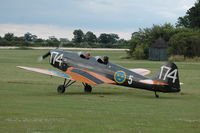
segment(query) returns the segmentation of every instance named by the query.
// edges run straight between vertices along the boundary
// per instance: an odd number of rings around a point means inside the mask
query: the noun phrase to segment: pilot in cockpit
[[[90,59],[91,55],[89,52],[84,53],[80,52],[79,54],[81,58]]]
[[[107,56],[103,56],[103,60],[102,61],[101,57],[97,56],[96,59],[98,63],[99,61],[99,63],[107,65],[109,61],[109,57]]]
[[[103,59],[104,64],[108,64],[109,60],[109,57],[108,56],[104,56]]]
[[[89,59],[91,56],[92,55],[88,52],[86,52],[85,55],[84,55],[86,59]]]

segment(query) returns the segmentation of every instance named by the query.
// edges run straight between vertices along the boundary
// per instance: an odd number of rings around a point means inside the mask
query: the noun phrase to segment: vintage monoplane
[[[49,51],[41,57],[41,60],[46,58],[46,57],[50,56],[50,64],[55,67],[61,70],[61,71],[48,70],[44,69],[28,67],[20,66],[16,67],[27,70],[41,73],[53,76],[64,78],[64,83],[57,88],[58,93],[64,93],[65,89],[77,81],[82,82],[84,87],[84,91],[90,93],[92,89],[91,85],[96,85],[105,83],[109,84],[118,85],[135,88],[148,90],[155,92],[155,97],[159,97],[156,92],[163,92],[168,93],[173,92],[177,92],[181,91],[180,86],[178,70],[177,66],[173,62],[168,62],[162,66],[157,74],[154,78],[148,78],[144,76],[150,73],[150,71],[146,69],[136,68],[138,69],[128,69],[121,66],[113,63],[109,61],[109,57],[105,56],[102,58],[98,56],[92,57],[89,53],[85,54],[80,52],[76,52],[66,51],[58,49],[54,49]]]

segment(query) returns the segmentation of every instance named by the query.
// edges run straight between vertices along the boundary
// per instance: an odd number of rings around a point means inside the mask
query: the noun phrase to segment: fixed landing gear
[[[65,88],[69,87],[69,86],[71,86],[73,83],[75,83],[76,81],[72,81],[72,80],[70,80],[67,82],[67,79],[65,79],[63,85],[60,85],[58,86],[57,91],[58,93],[64,93],[65,92]],[[67,82],[67,83],[66,83]]]
[[[158,98],[159,98],[159,96],[155,90],[155,97]]]
[[[68,81],[67,83],[67,79],[65,79],[63,85],[59,85],[57,88],[57,92],[60,93],[64,93],[67,87],[68,87],[75,83],[77,81],[68,80]],[[92,88],[89,84],[85,83],[82,83],[84,87],[84,92],[89,93],[93,92],[92,91]]]
[[[91,93],[92,92],[92,88],[89,84],[85,83],[81,83],[84,85],[84,91],[87,93]]]

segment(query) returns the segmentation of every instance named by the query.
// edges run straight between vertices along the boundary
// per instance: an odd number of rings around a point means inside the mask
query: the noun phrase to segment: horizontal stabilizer
[[[129,69],[129,70],[141,75],[145,76],[146,75],[150,74],[151,72],[152,71],[145,69],[141,68],[137,68],[135,69]]]
[[[169,85],[165,82],[154,80],[148,79],[146,80],[140,80],[139,82],[152,85]]]

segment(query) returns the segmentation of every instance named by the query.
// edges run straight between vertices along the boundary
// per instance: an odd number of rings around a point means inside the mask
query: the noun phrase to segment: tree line
[[[66,38],[61,38],[59,39],[54,36],[51,36],[47,39],[42,39],[37,37],[37,35],[32,34],[28,32],[23,35],[25,36],[18,37],[16,36],[12,33],[6,33],[2,38],[0,35],[0,46],[28,46],[37,47],[35,46],[57,47],[60,45],[62,45],[64,47],[84,47],[91,48],[89,47],[96,48],[127,48],[128,42],[127,40],[121,39],[120,39],[118,35],[113,33],[108,34],[106,33],[102,33],[98,38],[93,32],[89,31],[85,33],[80,29],[76,29],[73,33],[74,36],[71,41]]]
[[[186,15],[182,17],[179,17],[175,27],[172,24],[168,23],[161,25],[154,25],[150,28],[147,28],[139,29],[139,31],[132,33],[132,37],[130,41],[129,42],[129,47],[130,51],[128,52],[130,56],[135,58],[138,59],[148,59],[150,46],[159,38],[160,38],[164,39],[168,46],[168,54],[169,56],[180,55],[186,57],[200,57],[200,0],[197,0],[193,7],[189,9],[186,13]]]

